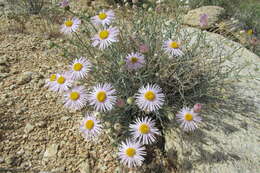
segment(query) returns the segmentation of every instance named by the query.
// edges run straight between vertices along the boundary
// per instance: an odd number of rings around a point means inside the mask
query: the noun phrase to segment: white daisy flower
[[[85,138],[89,140],[93,139],[97,137],[99,136],[97,135],[100,135],[102,128],[102,126],[99,120],[92,114],[87,113],[80,126],[80,130],[84,135]]]
[[[74,17],[71,19],[69,19],[65,20],[63,26],[62,24],[61,32],[65,34],[69,34],[73,32],[77,32],[76,31],[78,28],[81,22],[78,18]]]
[[[116,96],[114,95],[116,92],[116,91],[111,85],[111,84],[106,83],[104,84],[98,84],[94,87],[92,92],[89,94],[88,98],[90,105],[92,105],[94,106],[96,111],[108,111],[112,109],[116,102]]]
[[[57,79],[57,74],[51,74],[50,78],[48,79],[46,79],[45,83],[45,87],[50,88],[50,90],[52,90],[51,87],[52,88]]]
[[[77,86],[79,87],[75,87],[70,90],[66,92],[64,96],[65,102],[64,106],[71,109],[75,110],[79,110],[83,108],[86,105],[87,101],[87,96],[86,91],[84,86]]]
[[[118,28],[114,27],[109,27],[109,28],[99,31],[98,34],[95,35],[92,39],[93,43],[91,44],[95,47],[99,45],[99,49],[101,49],[101,50],[106,48],[114,42],[117,42],[118,41],[117,36],[119,33],[119,32]]]
[[[184,54],[180,48],[180,44],[178,42],[171,40],[167,40],[169,41],[165,41],[163,45],[163,50],[164,48],[165,52],[173,56],[183,56]]]
[[[56,92],[63,92],[69,90],[69,89],[72,85],[73,83],[73,79],[72,81],[70,74],[68,72],[64,72],[66,73],[58,74],[56,76],[56,81],[55,81],[50,89]]]
[[[196,113],[192,110],[194,109],[190,109],[186,107],[185,107],[176,115],[177,121],[177,122],[181,123],[181,129],[182,127],[184,131],[192,131],[196,129],[197,127],[198,129],[197,123],[199,123],[203,120],[202,119],[199,115],[198,117],[198,113]]]
[[[139,90],[135,97],[136,97],[136,103],[140,109],[141,109],[145,111],[152,112],[157,110],[161,108],[164,103],[164,97],[165,97],[163,93],[162,92],[161,88],[157,85],[152,85],[148,84],[146,87],[142,86]]]
[[[127,69],[131,70],[135,70],[140,68],[143,67],[144,63],[145,65],[145,60],[143,55],[139,53],[130,53],[132,54],[128,54],[125,60],[127,68]]]
[[[115,15],[113,11],[111,10],[103,10],[99,12],[99,14],[91,18],[91,22],[95,25],[101,25],[99,24],[106,25],[110,25],[112,21],[113,20],[115,19]]]
[[[71,65],[70,68],[71,68],[70,72],[71,74],[71,78],[74,80],[78,80],[83,79],[88,75],[86,74],[90,71],[91,65],[91,63],[86,59],[82,57],[79,59],[75,59]]]
[[[134,140],[139,142],[143,144],[151,144],[155,142],[156,141],[155,134],[160,135],[160,134],[159,130],[155,127],[155,121],[150,118],[146,117],[144,118],[137,118],[134,123],[135,124],[130,124],[130,128],[131,134],[132,135]]]
[[[121,163],[129,167],[130,168],[138,166],[141,166],[143,163],[144,159],[143,155],[144,157],[146,154],[145,147],[140,144],[141,143],[130,141],[132,140],[128,139],[124,142],[123,141],[119,147],[119,153],[118,153],[120,160]]]

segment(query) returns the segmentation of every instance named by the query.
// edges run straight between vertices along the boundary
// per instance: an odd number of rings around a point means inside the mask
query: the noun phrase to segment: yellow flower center
[[[133,64],[137,62],[138,60],[138,58],[136,57],[131,57],[131,63]]]
[[[66,22],[64,23],[66,27],[71,27],[73,25],[73,21],[69,20],[66,20],[68,21],[64,21]]]
[[[100,32],[99,35],[100,39],[103,39],[101,40],[108,38],[109,34],[109,31],[108,30],[104,30]]]
[[[56,79],[56,75],[54,74],[53,73],[50,77],[50,81],[55,81]]]
[[[140,125],[139,129],[140,133],[144,134],[148,134],[150,132],[150,128],[147,124],[143,124],[141,125]]]
[[[186,113],[184,118],[186,119],[184,120],[191,121],[193,120],[193,115],[189,113]]]
[[[103,20],[107,18],[107,14],[106,14],[102,12],[101,13],[100,12],[98,16],[99,18],[99,19]]]
[[[155,99],[155,95],[153,91],[147,91],[144,95],[145,99],[150,100],[148,101],[153,101]]]
[[[75,63],[73,66],[73,70],[76,71],[80,71],[83,67],[83,65],[79,63]]]
[[[178,48],[179,48],[179,44],[178,43],[173,41],[173,42],[170,43],[170,47],[175,49]]]
[[[60,76],[57,80],[58,83],[60,84],[64,84],[66,79],[62,76]]]
[[[85,123],[85,128],[89,130],[93,129],[94,125],[94,121],[92,120],[87,120]]]
[[[106,97],[106,92],[102,91],[98,92],[96,97],[99,102],[104,102],[106,100],[107,96]]]
[[[77,92],[71,92],[70,95],[70,99],[73,100],[77,100],[80,96],[81,95]]]
[[[125,152],[128,157],[133,157],[136,153],[136,149],[132,148],[127,148]]]

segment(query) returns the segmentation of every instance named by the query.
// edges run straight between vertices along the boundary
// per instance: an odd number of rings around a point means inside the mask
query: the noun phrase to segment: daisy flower
[[[98,34],[95,35],[92,39],[93,43],[91,44],[95,47],[97,47],[99,44],[99,49],[101,49],[101,50],[106,48],[111,44],[118,41],[117,36],[119,34],[119,30],[115,27],[109,27],[109,28],[102,30],[99,31]]]
[[[114,95],[116,92],[116,91],[111,85],[111,84],[106,83],[104,84],[98,84],[94,87],[92,92],[89,94],[88,98],[90,105],[92,105],[94,106],[96,111],[107,111],[112,109],[116,102],[116,96]]]
[[[176,115],[177,121],[177,122],[181,123],[181,129],[182,127],[184,131],[191,131],[195,130],[198,126],[197,127],[197,123],[200,123],[202,119],[202,118],[198,116],[198,113],[195,113],[193,109],[190,109],[186,107],[185,107]]]
[[[82,86],[77,86],[79,87],[75,87],[65,93],[64,97],[65,101],[65,105],[64,106],[71,109],[76,110],[82,109],[85,106],[87,102],[87,96],[85,88]]]
[[[123,141],[119,147],[119,153],[118,153],[120,160],[121,163],[129,167],[130,168],[138,166],[141,166],[143,163],[144,159],[143,155],[144,157],[146,154],[145,147],[140,144],[141,143],[130,141],[132,140],[128,139],[124,142]]]
[[[165,52],[173,56],[181,56],[185,54],[181,51],[180,46],[181,45],[177,42],[172,40],[167,40],[169,41],[165,41],[163,45],[163,50],[164,48]]]
[[[99,135],[100,135],[102,128],[102,126],[99,120],[92,114],[87,113],[80,126],[80,131],[85,135],[83,136],[87,139],[91,139],[90,140],[98,136]]]
[[[61,92],[69,90],[69,89],[72,85],[73,81],[71,78],[70,74],[68,72],[64,72],[66,73],[58,74],[56,76],[56,81],[55,81],[50,89],[56,92]]]
[[[81,22],[78,18],[74,17],[71,19],[69,19],[65,20],[63,26],[62,24],[61,32],[65,34],[69,34],[73,32],[77,32],[76,31],[78,28]]]
[[[84,79],[86,77],[88,72],[89,72],[91,67],[91,63],[86,59],[82,57],[78,59],[76,59],[74,60],[70,67],[71,68],[70,73],[71,73],[71,77],[73,80],[77,80]]]
[[[47,78],[45,82],[45,84],[46,82],[45,87],[47,87],[51,89],[56,81],[57,79],[57,74],[51,74],[51,75],[48,80]]]
[[[151,144],[155,142],[156,138],[155,139],[155,134],[160,135],[160,134],[159,130],[155,127],[155,121],[150,118],[146,117],[144,118],[137,118],[134,123],[135,124],[130,124],[130,128],[131,134],[132,135],[134,140],[139,142],[143,144]]]
[[[103,10],[99,12],[99,14],[91,18],[91,22],[95,25],[101,25],[99,24],[106,25],[110,25],[111,22],[113,22],[111,21],[115,19],[115,15],[113,11],[111,10]]]
[[[146,87],[142,86],[139,90],[135,97],[136,97],[136,103],[140,109],[150,112],[155,111],[161,108],[164,102],[164,97],[165,97],[163,93],[162,92],[161,88],[157,85],[151,85],[149,83]]]
[[[131,70],[135,70],[140,68],[143,67],[143,66],[145,62],[144,56],[142,54],[138,53],[131,53],[130,55],[129,53],[125,59],[126,64],[127,68],[127,69]]]

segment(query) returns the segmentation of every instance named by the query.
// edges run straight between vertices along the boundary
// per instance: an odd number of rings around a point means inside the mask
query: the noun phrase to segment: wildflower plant
[[[199,115],[201,104],[194,104],[199,102],[204,104],[219,100],[221,96],[220,92],[226,78],[231,70],[222,65],[225,58],[221,53],[210,48],[206,42],[203,33],[194,41],[192,35],[183,31],[177,21],[168,21],[167,16],[159,15],[155,12],[136,11],[126,18],[120,18],[115,11],[105,9],[88,17],[83,14],[76,14],[70,11],[69,15],[73,15],[77,22],[77,30],[69,29],[70,33],[69,39],[74,49],[63,48],[67,53],[67,58],[71,58],[71,62],[68,66],[66,76],[71,78],[61,82],[59,74],[53,75],[46,81],[49,88],[54,91],[65,91],[65,107],[89,112],[79,127],[88,141],[96,137],[104,130],[111,128],[112,132],[111,136],[114,138],[119,149],[119,160],[127,167],[141,166],[144,160],[145,148],[157,142],[157,138],[163,134],[163,130],[169,121],[169,112],[176,114],[174,128],[181,128],[189,133],[199,127],[202,119]],[[119,136],[112,127],[103,124],[108,121],[112,124],[119,124],[124,127]],[[70,81],[80,81],[83,86],[77,86]],[[66,35],[64,24],[62,31]],[[103,21],[107,16],[109,20]],[[95,116],[97,111],[99,116]]]

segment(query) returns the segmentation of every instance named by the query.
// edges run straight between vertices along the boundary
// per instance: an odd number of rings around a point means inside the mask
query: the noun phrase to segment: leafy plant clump
[[[156,138],[163,133],[163,129],[168,125],[170,113],[176,114],[176,128],[180,127],[185,131],[190,132],[196,129],[201,121],[199,114],[202,105],[195,103],[213,103],[221,100],[223,96],[223,88],[227,87],[227,77],[234,71],[223,64],[228,55],[222,55],[221,50],[214,50],[207,42],[203,32],[197,37],[183,29],[177,21],[169,21],[167,16],[159,15],[155,12],[148,12],[137,10],[119,18],[113,10],[101,10],[96,14],[90,14],[94,17],[88,17],[84,14],[79,14],[69,11],[68,16],[63,25],[61,30],[67,37],[72,47],[64,47],[57,45],[65,51],[65,56],[72,59],[72,63],[66,68],[67,72],[53,74],[47,81],[47,86],[52,90],[62,94],[66,108],[88,112],[81,125],[81,130],[88,141],[94,140],[103,129],[108,129],[112,131],[111,135],[119,146],[119,157],[122,163],[129,167],[139,166],[143,163],[145,152],[144,146],[148,147],[156,142]],[[122,128],[118,132],[116,127],[107,126],[103,123],[119,124]],[[80,81],[80,86],[75,86],[75,81]]]

